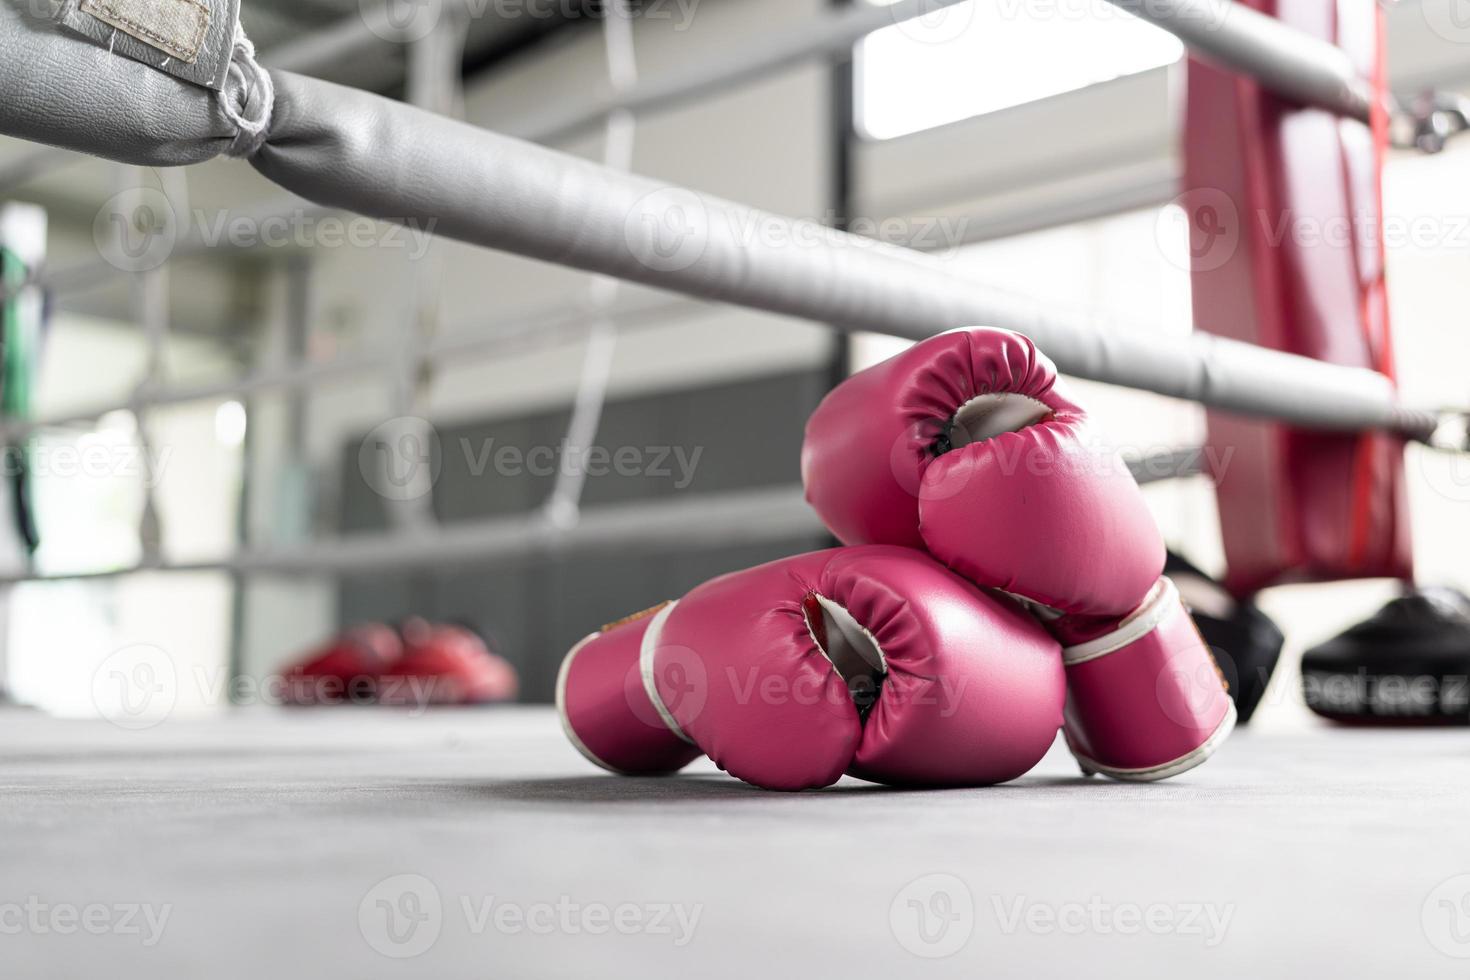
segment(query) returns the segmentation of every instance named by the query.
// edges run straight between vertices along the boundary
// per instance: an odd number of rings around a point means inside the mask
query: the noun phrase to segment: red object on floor
[[[1188,67],[1184,193],[1179,200],[1189,219],[1194,317],[1197,329],[1332,363],[1367,368],[1394,376],[1385,284],[1381,173],[1387,141],[1386,110],[1377,104],[1372,125],[1284,102],[1250,79],[1191,58]],[[1211,411],[1208,438],[1228,568],[1224,584],[1239,596],[1279,582],[1413,576],[1401,439],[1382,434],[1330,435]],[[1383,22],[1379,5],[1359,0],[1245,0],[1247,5],[1340,46],[1383,95]]]
[[[488,650],[484,642],[470,630],[456,625],[433,624],[415,616],[396,628],[374,622],[347,629],[282,672],[282,702],[293,705],[354,704],[374,703],[407,707],[431,705],[474,704],[513,700],[518,692],[518,677],[512,664]]]
[[[375,699],[378,677],[403,656],[403,642],[399,632],[384,624],[370,623],[348,629],[312,651],[300,662],[284,670],[282,698],[286,704],[301,705],[352,703],[368,703]]]
[[[381,704],[403,706],[487,703],[514,700],[518,692],[518,676],[510,663],[490,651],[482,640],[468,629],[454,625],[434,624],[415,618],[406,621],[399,629],[403,638],[403,654],[378,680],[378,700]]]

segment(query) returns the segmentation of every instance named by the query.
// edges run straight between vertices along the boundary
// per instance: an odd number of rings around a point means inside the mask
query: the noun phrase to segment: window
[[[857,55],[857,116],[859,131],[874,139],[887,139],[1030,102],[1176,62],[1183,54],[1183,45],[1173,36],[1102,0],[970,0],[876,32],[860,42]]]

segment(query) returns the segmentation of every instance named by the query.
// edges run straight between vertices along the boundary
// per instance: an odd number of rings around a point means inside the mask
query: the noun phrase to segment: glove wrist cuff
[[[697,744],[681,727],[659,693],[656,680],[655,656],[665,622],[679,603],[675,601],[667,604],[656,613],[643,635],[640,648],[639,666],[645,693],[659,717],[675,736],[692,746]]]
[[[1063,650],[1069,692],[1064,727],[1067,744],[1086,774],[1101,773],[1121,780],[1154,781],[1182,773],[1204,762],[1234,726],[1235,710],[1210,650],[1197,631],[1172,583],[1162,578],[1139,609],[1110,634]]]
[[[1142,604],[1113,631],[1085,642],[1063,648],[1063,661],[1069,667],[1121,650],[1137,642],[1160,627],[1171,614],[1182,610],[1182,603],[1176,587],[1169,578],[1160,578]]]

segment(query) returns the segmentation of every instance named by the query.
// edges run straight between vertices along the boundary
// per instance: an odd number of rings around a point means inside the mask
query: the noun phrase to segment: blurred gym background
[[[594,281],[587,276],[290,203],[242,162],[216,162],[171,175],[123,167],[0,141],[0,240],[12,284],[43,268],[45,288],[16,291],[6,305],[7,468],[0,531],[0,679],[10,700],[60,715],[96,715],[99,666],[135,643],[163,649],[181,676],[175,712],[216,712],[345,624],[418,615],[472,624],[520,672],[522,700],[549,702],[560,655],[590,628],[684,591],[708,576],[829,542],[814,521],[773,532],[759,514],[723,535],[582,550],[567,530],[627,506],[796,489],[802,422],[834,379],[896,349],[895,342]],[[1180,43],[1100,1],[970,3],[873,33],[852,49],[604,128],[600,121],[560,133],[556,146],[601,161],[609,132],[631,149],[630,169],[710,193],[938,253],[964,275],[1115,314],[1119,329],[1187,330],[1191,319],[1187,229],[1178,206]],[[322,77],[415,101],[512,134],[575,118],[607,97],[610,75],[598,4],[558,0],[489,0],[458,49],[387,42],[316,69]],[[1470,146],[1453,143],[1442,155],[1395,154],[1385,177],[1390,290],[1402,389],[1415,403],[1463,403],[1470,342],[1460,313],[1470,302]],[[642,0],[633,26],[638,74],[655,78],[832,10],[825,0]],[[1262,727],[1310,724],[1295,680],[1295,655],[1376,609],[1398,586],[1369,581],[1269,589],[1259,601],[1286,631],[1288,648],[1257,721]],[[1462,521],[1470,484],[1463,459],[1409,447],[1408,469],[1418,580],[1470,587]],[[1389,10],[1389,70],[1395,91],[1470,85],[1470,28],[1456,19],[1455,0],[1406,0]],[[355,561],[347,571],[309,567],[340,538],[438,525],[483,527],[544,528],[544,544],[454,560]],[[1199,407],[1090,383],[1083,394],[1113,442],[1134,456],[1201,443],[1205,427]],[[1171,546],[1210,572],[1223,564],[1212,486],[1203,476],[1150,484],[1146,492]],[[358,15],[357,0],[243,0],[243,22],[266,58]],[[150,270],[111,238],[138,200],[171,209],[166,263]],[[580,489],[562,455],[574,407],[605,396]],[[233,555],[298,555],[291,571],[236,561]]]

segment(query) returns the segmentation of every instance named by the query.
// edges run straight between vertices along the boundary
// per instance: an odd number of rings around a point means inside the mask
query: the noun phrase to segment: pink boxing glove
[[[796,790],[830,785],[845,773],[886,784],[924,786],[988,785],[1022,776],[1046,753],[1060,725],[1066,687],[1055,641],[1007,600],[987,595],[917,550],[877,546],[824,551],[784,559],[712,580],[652,614],[588,638],[567,654],[558,683],[558,706],[570,739],[591,761],[618,772],[642,774],[675,771],[703,752],[733,776],[769,789]]]
[[[848,379],[825,398],[808,422],[801,464],[808,502],[845,544],[891,543],[922,547],[972,582],[1027,599],[1063,644],[1069,692],[1064,733],[1083,770],[1136,781],[1166,778],[1201,764],[1234,726],[1235,710],[1203,642],[1172,585],[1162,578],[1164,544],[1135,482],[1119,458],[1089,442],[1085,412],[1055,390],[1056,368],[1026,337],[1005,330],[970,328],[941,334]]]

